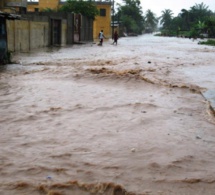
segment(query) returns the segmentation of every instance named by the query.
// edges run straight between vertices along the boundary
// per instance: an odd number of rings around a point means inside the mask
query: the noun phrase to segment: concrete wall
[[[67,20],[62,20],[61,31],[61,45],[63,46],[67,44]]]
[[[61,21],[61,46],[63,46],[67,44],[73,44],[72,40],[67,40],[68,34],[69,33],[70,33],[72,37],[72,31],[73,29],[68,30],[68,19],[62,19],[67,17],[67,15],[66,14],[62,15],[63,14],[56,14],[56,13],[52,16],[51,16],[47,13],[43,14],[45,15],[40,14],[36,14],[24,15],[22,20],[7,20],[7,33],[8,50],[14,52],[29,52],[30,50],[45,47],[50,46],[51,42],[51,27],[50,23],[51,19],[60,19]],[[69,27],[72,27],[71,23]]]
[[[28,52],[33,49],[44,47],[45,47],[49,45],[48,36],[49,38],[49,23],[47,22],[39,22],[27,20],[7,20],[7,34],[8,50],[14,52]]]
[[[29,29],[30,37],[29,35],[30,50],[33,49],[44,47],[48,46],[49,44],[49,38],[48,40],[49,34],[49,24],[46,22],[37,22],[29,21]]]
[[[7,40],[8,50],[12,52],[28,52],[34,49],[50,46],[53,41],[53,26],[51,25],[53,20],[59,20],[61,21],[59,29],[60,41],[60,45],[63,46],[69,44],[74,44],[74,14],[68,13],[32,13],[30,14],[22,15],[23,19],[21,20],[6,20],[7,34]],[[81,41],[87,42],[89,41],[93,41],[93,21],[83,16],[81,27]]]

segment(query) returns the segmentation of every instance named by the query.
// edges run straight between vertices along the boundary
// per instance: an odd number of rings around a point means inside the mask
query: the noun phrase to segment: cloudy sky
[[[193,6],[196,4],[201,4],[202,2],[207,6],[208,6],[211,11],[215,12],[215,0],[176,0],[139,0],[141,1],[141,5],[144,13],[149,9],[153,12],[158,16],[160,16],[162,11],[166,9],[171,9],[174,14],[174,16],[177,16],[179,12],[180,13],[183,8],[188,10]],[[114,0],[117,2],[123,2],[120,0]]]

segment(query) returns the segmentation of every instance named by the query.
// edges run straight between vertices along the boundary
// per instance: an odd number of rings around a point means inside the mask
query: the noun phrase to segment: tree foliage
[[[145,32],[152,32],[156,30],[157,28],[158,20],[153,12],[149,9],[146,11],[145,18]]]
[[[209,17],[212,13],[204,3],[200,3],[202,4],[196,4],[190,8],[189,12],[190,18],[189,18],[191,23],[196,23],[194,22],[202,21],[206,19],[208,18],[206,17]]]
[[[169,35],[178,35],[181,31],[186,32],[187,36],[194,37],[199,37],[203,34],[208,34],[210,38],[211,37],[215,37],[215,13],[208,9],[208,6],[207,6],[203,3],[199,4],[196,4],[188,9],[190,10],[182,9],[181,11],[178,15],[177,17],[172,17],[172,13],[171,10],[166,10],[162,11],[162,16],[160,17],[162,26],[162,31],[166,33],[168,31]]]
[[[45,8],[40,11],[44,12],[57,12],[57,9]]]
[[[160,17],[161,21],[160,19],[160,24],[162,24],[164,29],[168,29],[170,26],[173,18],[173,14],[172,10],[168,9],[166,9],[162,11],[162,16]]]
[[[59,9],[59,11],[68,12],[78,13],[83,15],[89,18],[94,19],[95,19],[95,16],[99,14],[99,12],[97,8],[95,3],[91,1],[75,0],[67,0],[65,4]]]
[[[119,19],[122,23],[125,28],[126,28],[127,32],[128,33],[132,33],[141,34],[144,28],[144,18],[142,15],[142,9],[140,5],[140,1],[138,0],[124,0],[122,1],[126,4],[122,6],[119,6],[117,16],[118,14]]]

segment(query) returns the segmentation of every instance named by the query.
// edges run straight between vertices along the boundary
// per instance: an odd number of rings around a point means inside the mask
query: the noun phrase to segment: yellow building
[[[96,17],[93,23],[93,37],[94,39],[98,38],[98,35],[101,30],[103,30],[105,37],[110,38],[112,37],[111,20],[111,2],[106,1],[102,2],[103,1],[98,1],[97,3],[96,1],[97,8],[99,11],[99,15],[97,16]]]
[[[99,15],[97,16],[96,17],[93,23],[93,38],[96,39],[98,38],[98,34],[102,29],[106,38],[110,38],[112,33],[111,24],[111,7],[112,3],[111,0],[108,1],[95,1],[97,8],[99,11]],[[64,2],[60,0],[38,0],[38,2],[33,2],[28,1],[27,10],[29,12],[39,12],[45,9],[49,8],[53,10],[53,9],[57,11],[61,5],[62,6],[65,2],[64,0]]]
[[[44,10],[42,9],[46,9],[49,8],[53,10],[56,10],[57,11],[60,6],[61,2],[60,4],[60,0],[40,0],[36,1],[28,1],[27,10],[29,12],[40,12]]]

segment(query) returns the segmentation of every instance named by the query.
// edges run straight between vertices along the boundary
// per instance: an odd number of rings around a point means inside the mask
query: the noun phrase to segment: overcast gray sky
[[[181,11],[181,9],[185,9],[189,10],[190,8],[196,4],[201,4],[202,2],[206,5],[208,6],[211,11],[215,12],[215,0],[203,0],[205,1],[199,0],[139,0],[141,1],[141,5],[144,13],[149,9],[153,12],[158,16],[161,16],[162,14],[161,12],[166,9],[171,9],[174,14],[174,16],[177,16]],[[114,0],[117,2],[123,2],[120,0]]]

